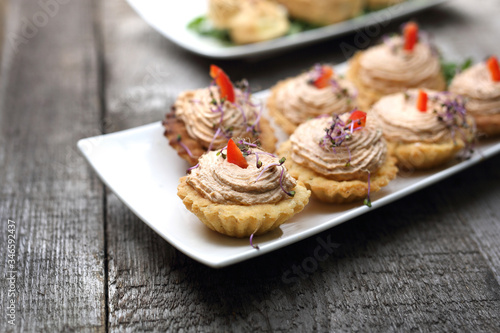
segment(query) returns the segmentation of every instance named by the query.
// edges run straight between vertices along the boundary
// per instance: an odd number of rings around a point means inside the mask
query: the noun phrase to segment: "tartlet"
[[[287,9],[291,17],[315,24],[320,25],[328,25],[349,19],[361,13],[364,5],[364,0],[278,0],[278,2],[283,4]]]
[[[206,88],[181,93],[172,107],[171,112],[167,114],[163,122],[165,129],[164,135],[168,138],[170,145],[178,152],[179,156],[188,161],[191,165],[195,165],[202,154],[207,151],[221,149],[227,142],[228,138],[235,136],[245,138],[252,141],[258,140],[265,150],[273,152],[277,141],[274,135],[274,131],[269,123],[262,114],[263,106],[252,99],[248,85],[242,83],[240,88],[234,88],[231,82],[224,72],[217,67],[212,65],[211,72],[217,84],[213,84]]]
[[[237,44],[242,44],[253,43],[273,39],[285,35],[288,31],[290,25],[285,7],[273,1],[265,0],[209,0],[209,7],[208,16],[216,28],[227,30],[232,41]]]
[[[243,154],[231,139],[227,146],[218,152],[213,151],[207,153],[200,158],[198,165],[190,170],[190,174],[181,178],[178,188],[178,195],[182,200],[187,209],[194,213],[208,228],[231,237],[245,237],[262,234],[277,228],[288,219],[302,210],[309,201],[310,191],[288,174],[284,160],[263,151],[255,145],[241,140],[239,142]]]
[[[476,122],[478,133],[490,136],[500,135],[500,71],[496,57],[491,57],[488,61],[479,63],[455,76],[449,88],[451,92],[464,96],[467,100],[467,110],[471,116],[473,116]]]
[[[434,168],[451,160],[457,153],[466,147],[470,148],[475,138],[475,128],[474,121],[466,112],[464,98],[447,92],[440,92],[428,90],[409,90],[408,92],[395,94],[384,97],[374,105],[368,114],[368,119],[372,121],[382,130],[390,151],[398,160],[398,165],[407,170],[414,170]]]
[[[267,102],[267,106],[270,116],[272,116],[277,124],[288,134],[292,134],[298,126],[309,119],[322,115],[331,115],[344,113],[353,110],[356,105],[356,97],[357,93],[353,84],[347,80],[334,73],[332,67],[325,65],[316,65],[310,71],[288,79],[278,82],[271,90],[271,94]]]
[[[396,164],[396,159],[389,155],[386,143],[380,130],[367,121],[365,125],[366,114],[360,110],[338,116],[317,118],[300,125],[290,138],[279,147],[278,154],[287,156],[289,173],[311,190],[312,196],[322,201],[332,203],[346,203],[365,199],[365,204],[370,205],[369,194],[379,190],[395,178],[398,171]]]
[[[415,23],[411,22],[404,27],[404,37],[398,36],[387,37],[382,44],[370,48],[364,51],[357,52],[351,60],[347,76],[355,85],[358,90],[358,103],[360,108],[368,109],[383,96],[399,92],[403,92],[412,88],[426,88],[440,91],[446,89],[446,82],[442,73],[439,55],[429,44],[418,40],[418,27]]]

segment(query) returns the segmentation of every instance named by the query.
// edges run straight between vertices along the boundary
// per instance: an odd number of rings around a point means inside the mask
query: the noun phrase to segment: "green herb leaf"
[[[310,23],[300,20],[294,19],[290,19],[290,27],[288,33],[287,31],[287,35],[293,35],[302,32],[315,29],[321,27],[320,25]]]
[[[459,64],[451,62],[445,62],[443,59],[441,62],[442,71],[444,76],[447,83],[447,85],[449,85],[457,73],[458,73],[468,68],[472,65],[473,61],[470,57],[463,62],[463,63]]]
[[[188,23],[187,28],[192,31],[200,35],[213,38],[218,40],[223,43],[228,45],[232,44],[228,30],[214,28],[207,17],[204,15],[195,18],[190,22]]]

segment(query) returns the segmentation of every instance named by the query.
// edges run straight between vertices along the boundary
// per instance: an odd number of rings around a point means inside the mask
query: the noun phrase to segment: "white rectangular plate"
[[[185,0],[181,1],[163,0],[127,0],[133,9],[151,26],[173,42],[182,47],[197,54],[213,58],[224,59],[257,56],[293,48],[342,35],[372,25],[376,26],[426,9],[442,3],[447,0],[408,0],[402,3],[339,23],[279,38],[269,41],[245,45],[238,45],[228,46],[214,39],[201,36],[187,29],[187,25],[195,18],[206,14],[208,0]]]
[[[401,198],[450,176],[500,152],[500,139],[479,144],[471,159],[465,161],[451,163],[442,168],[425,172],[417,172],[394,180],[386,187],[372,196],[372,209],[359,203],[347,205],[330,205],[317,202],[312,199],[303,211],[271,233],[254,238],[254,243],[259,245],[260,250],[256,250],[251,247],[248,239],[236,239],[224,236],[208,229],[198,218],[187,210],[176,194],[179,178],[186,174],[187,165],[169,145],[163,134],[164,130],[160,122],[115,133],[83,139],[78,142],[78,147],[104,183],[141,219],[161,236],[178,249],[195,260],[215,268],[223,267],[261,255],[291,244],[337,225]],[[270,91],[263,91],[253,96],[264,101]],[[276,128],[280,141],[286,139],[286,135],[280,130]],[[345,65],[335,67],[340,73]]]

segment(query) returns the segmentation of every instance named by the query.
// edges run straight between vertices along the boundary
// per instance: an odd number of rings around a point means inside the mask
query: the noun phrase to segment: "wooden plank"
[[[500,310],[500,296],[498,256],[500,245],[497,202],[500,196],[500,179],[497,168],[500,158],[496,157],[480,165],[402,200],[301,242],[259,258],[219,270],[210,269],[182,255],[147,227],[112,194],[107,195],[107,209],[109,265],[109,327],[110,331],[287,331],[454,331],[459,327],[464,331],[495,331],[500,329],[497,317]],[[161,119],[180,91],[206,85],[209,60],[196,57],[174,46],[150,28],[122,1],[110,0],[102,4],[101,12],[106,68],[106,130],[121,130]],[[334,43],[327,42],[279,57],[254,61],[216,61],[235,79],[247,76],[253,85],[266,89],[280,79],[300,72],[317,61],[343,60],[339,42],[351,42],[357,37],[354,33]],[[444,37],[443,33],[463,32],[471,42],[477,34],[477,21],[482,21],[480,28],[495,34],[496,24],[483,23],[495,5],[493,1],[473,9],[474,15],[465,14],[476,5],[462,0],[422,16],[423,25],[431,27],[446,50],[465,52],[469,50]],[[434,24],[433,19],[442,17],[442,23]],[[392,22],[391,27],[397,27],[400,22]]]
[[[7,37],[3,48],[0,123],[0,213],[2,229],[0,240],[2,263],[6,263],[7,235],[7,219],[15,220],[17,229],[15,296],[16,312],[15,325],[10,325],[5,318],[9,296],[3,268],[0,283],[1,332],[43,331],[48,332],[77,331],[104,332],[106,325],[103,210],[103,187],[76,149],[76,140],[99,133],[100,115],[97,84],[98,80],[96,43],[93,31],[92,1],[43,1],[13,0],[9,3]]]

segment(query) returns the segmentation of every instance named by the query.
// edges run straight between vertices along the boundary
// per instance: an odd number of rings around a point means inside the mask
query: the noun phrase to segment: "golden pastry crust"
[[[255,43],[280,37],[286,35],[289,30],[290,24],[287,14],[287,10],[282,6],[273,1],[267,0],[240,1],[240,11],[230,19],[229,31],[232,41],[238,44],[242,44]]]
[[[291,17],[303,20],[314,24],[325,25],[331,24],[349,19],[357,15],[362,11],[364,4],[364,0],[278,0],[278,2],[284,5],[287,9]]]
[[[376,9],[380,9],[397,4],[406,1],[404,0],[368,0],[367,3],[367,7],[373,10]]]
[[[240,0],[210,0],[208,3],[208,16],[215,27],[219,29],[225,29],[229,28],[231,19],[239,12],[240,8]]]
[[[358,90],[357,103],[361,110],[369,110],[371,106],[377,102],[381,98],[386,95],[386,94],[376,90],[364,84],[360,78],[359,74],[360,70],[360,58],[362,55],[362,51],[355,54],[349,63],[349,68],[346,76],[350,81],[354,83]],[[432,87],[417,87],[420,88],[425,88],[440,91],[446,90],[446,82],[444,77],[441,73],[437,78]],[[402,87],[401,91],[403,91],[407,88],[413,88],[411,87]]]
[[[288,140],[282,144],[278,150],[278,155],[287,157],[287,167],[289,174],[296,178],[300,182],[304,183],[307,188],[312,191],[312,196],[324,202],[333,203],[347,203],[365,199],[368,192],[368,182],[359,180],[345,181],[337,181],[326,178],[320,174],[310,169],[296,163],[288,156],[291,149],[291,142]],[[384,163],[377,172],[371,175],[370,188],[371,193],[378,191],[396,177],[398,170],[396,163],[396,158],[389,155]]]
[[[287,220],[301,211],[309,201],[310,193],[301,183],[294,188],[295,194],[292,198],[283,200],[275,204],[261,204],[249,206],[221,204],[215,203],[203,197],[192,187],[187,182],[187,176],[181,178],[178,187],[178,195],[182,200],[187,209],[193,213],[209,228],[220,233],[228,236],[241,238],[248,237],[253,234],[258,235],[263,234],[277,228]]]
[[[176,117],[175,110],[173,106],[171,112],[167,114],[162,123],[165,128],[164,135],[168,140],[171,147],[175,149],[180,157],[187,161],[192,166],[197,164],[200,156],[207,151],[200,142],[190,137],[183,121]],[[273,153],[276,149],[277,140],[274,134],[274,130],[268,120],[263,117],[262,116],[259,122],[261,131],[259,138],[262,148],[266,151]],[[184,145],[186,145],[194,157],[191,157],[177,139],[180,134],[181,136],[181,140]]]
[[[477,115],[471,114],[475,120],[478,133],[479,136],[491,137],[500,135],[500,114],[488,115]]]
[[[267,106],[269,114],[273,118],[277,125],[281,127],[289,136],[294,132],[298,125],[297,125],[291,121],[281,112],[281,108],[277,104],[276,100],[277,92],[284,87],[290,81],[295,78],[289,78],[284,80],[280,81],[271,89],[271,93],[267,101]]]
[[[465,145],[462,139],[456,139],[456,143],[452,139],[441,143],[416,143],[388,142],[388,148],[390,153],[398,159],[398,165],[402,168],[409,170],[421,170],[433,168],[443,164],[449,161],[455,156],[457,152],[464,148]]]

